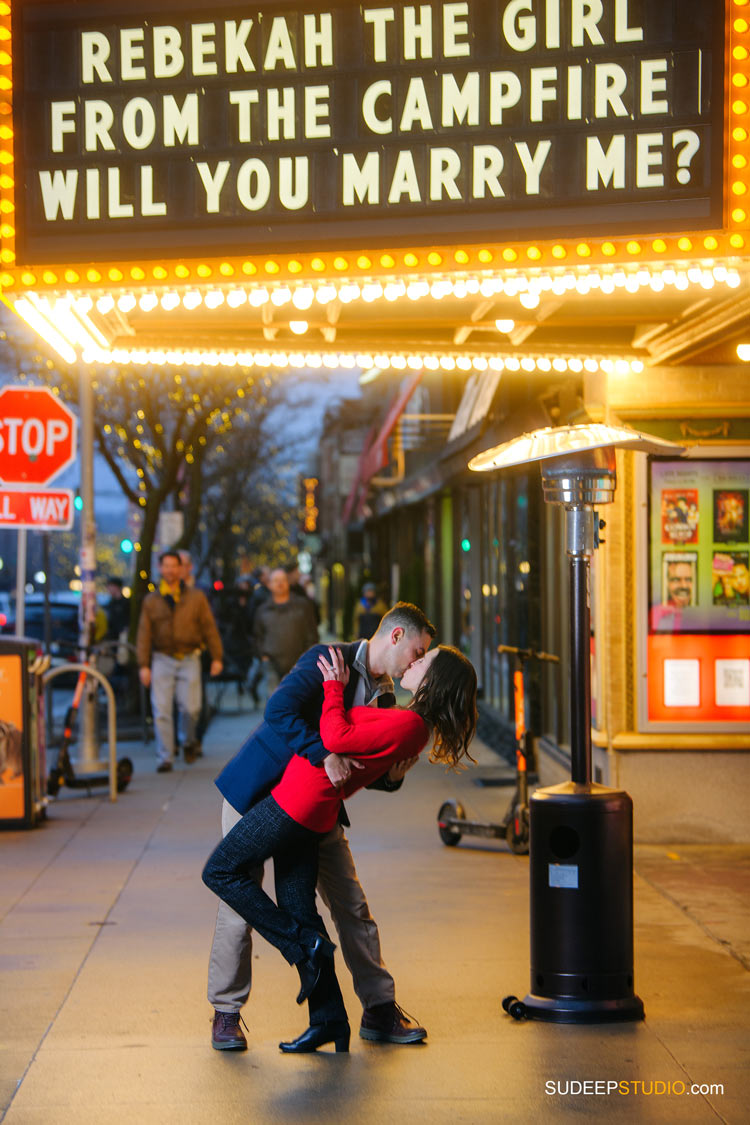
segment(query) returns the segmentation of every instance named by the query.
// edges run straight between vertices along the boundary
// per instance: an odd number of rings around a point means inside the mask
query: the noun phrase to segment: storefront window
[[[648,720],[663,723],[747,724],[750,720],[750,531],[748,521],[750,486],[750,460],[655,460],[649,466],[648,640]]]

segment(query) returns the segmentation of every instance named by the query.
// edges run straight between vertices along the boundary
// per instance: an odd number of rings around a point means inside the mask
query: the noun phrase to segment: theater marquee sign
[[[158,255],[175,256],[329,245],[384,245],[682,229],[705,230],[722,226],[724,4],[719,0],[468,0],[440,3],[221,3],[41,3],[16,0],[12,7],[17,259],[27,263]]]

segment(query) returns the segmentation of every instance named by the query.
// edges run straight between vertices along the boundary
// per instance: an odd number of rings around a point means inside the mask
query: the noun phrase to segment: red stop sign
[[[0,482],[18,485],[44,485],[74,461],[76,454],[76,418],[69,408],[47,388],[7,386],[0,390]]]

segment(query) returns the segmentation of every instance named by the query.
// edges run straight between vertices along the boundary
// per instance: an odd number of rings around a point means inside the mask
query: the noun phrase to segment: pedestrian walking
[[[130,653],[128,647],[128,639],[131,602],[123,593],[123,580],[118,576],[109,576],[106,585],[110,598],[105,608],[107,619],[107,629],[105,640],[113,642],[107,649],[107,655],[112,671],[108,673],[114,689],[118,695],[122,695],[128,680],[128,666],[130,662]]]
[[[355,610],[354,619],[354,637],[369,639],[374,635],[383,616],[387,612],[388,606],[378,594],[376,584],[367,581],[362,588],[362,595]]]
[[[200,749],[196,736],[196,726],[200,713],[202,699],[201,682],[201,651],[206,646],[211,656],[210,675],[219,675],[223,667],[223,650],[218,630],[208,602],[202,591],[186,586],[181,577],[182,563],[178,552],[166,551],[159,556],[160,580],[158,590],[145,597],[141,610],[136,641],[137,661],[141,683],[150,690],[156,731],[157,773],[172,770],[175,751],[175,734],[173,710],[176,701],[186,763],[194,761]]]
[[[288,673],[302,654],[319,640],[314,608],[309,598],[291,593],[287,572],[283,568],[275,568],[269,576],[270,597],[258,609],[255,615],[253,633],[256,649],[264,665],[266,699],[270,696],[283,677]]]

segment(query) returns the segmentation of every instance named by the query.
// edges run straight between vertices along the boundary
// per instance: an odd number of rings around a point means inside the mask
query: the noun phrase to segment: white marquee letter
[[[586,186],[588,191],[596,191],[599,187],[599,179],[606,188],[612,181],[612,187],[619,190],[625,188],[625,135],[614,135],[605,154],[598,137],[587,137],[587,165]]]
[[[95,82],[95,74],[100,82],[112,82],[112,77],[105,64],[110,54],[110,43],[105,34],[100,31],[81,32],[81,67],[82,81],[85,85]]]
[[[540,190],[540,178],[543,167],[551,148],[551,140],[543,140],[538,143],[533,157],[532,157],[527,143],[523,142],[514,144],[526,175],[526,195],[539,194]]]
[[[51,102],[50,110],[51,152],[64,152],[64,135],[68,133],[75,133],[76,125],[75,119],[71,120],[69,114],[75,118],[76,105],[74,101]]]
[[[73,169],[64,172],[58,169],[51,173],[47,171],[40,171],[39,175],[45,219],[52,222],[58,218],[58,210],[63,218],[70,221],[73,217],[78,181],[78,170]]]
[[[473,150],[472,198],[485,198],[487,188],[492,197],[497,198],[505,195],[499,179],[504,167],[504,159],[502,153],[495,145],[476,145]]]
[[[196,167],[206,192],[206,213],[218,213],[220,209],[220,195],[230,168],[230,161],[225,160],[219,162],[214,173],[212,174],[207,163],[201,162],[196,163]]]
[[[381,9],[364,9],[362,13],[364,23],[373,25],[373,58],[375,62],[387,62],[387,43],[386,24],[394,20],[394,8],[383,8]]]
[[[247,210],[254,211],[260,210],[267,204],[270,194],[270,174],[266,165],[261,159],[251,158],[243,162],[238,171],[237,182],[237,192],[240,202]],[[252,182],[255,177],[255,191],[252,190]]]
[[[390,95],[392,88],[390,80],[384,79],[370,85],[365,91],[362,101],[362,112],[364,121],[370,131],[379,134],[387,134],[393,132],[393,124],[391,116],[384,119],[378,118],[375,111],[377,102],[382,95]]]
[[[380,154],[375,151],[367,154],[360,167],[354,154],[350,153],[343,154],[342,169],[342,201],[345,206],[352,206],[355,202],[355,195],[358,202],[363,203],[376,204],[380,202],[379,178],[380,160]]]

